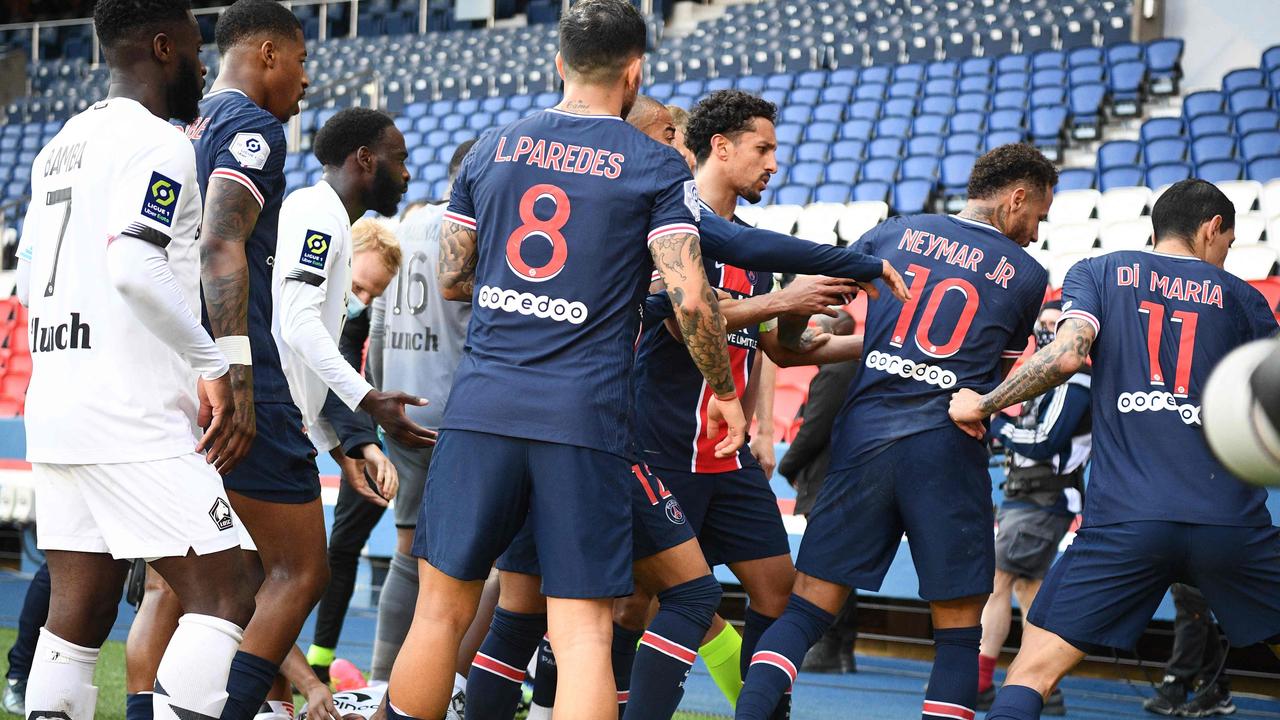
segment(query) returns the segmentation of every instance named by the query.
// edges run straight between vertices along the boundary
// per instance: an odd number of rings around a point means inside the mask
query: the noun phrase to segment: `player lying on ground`
[[[1122,251],[1080,261],[1067,272],[1063,287],[1063,311],[1055,339],[1003,383],[983,395],[967,388],[954,393],[949,415],[964,431],[977,436],[989,415],[1067,381],[1091,357],[1093,366],[1093,463],[1081,530],[1047,577],[1027,617],[1022,646],[987,717],[991,720],[1025,720],[1040,716],[1044,698],[1087,653],[1134,646],[1172,582],[1185,582],[1200,587],[1233,646],[1242,647],[1259,642],[1280,645],[1280,530],[1272,526],[1264,489],[1235,479],[1209,451],[1200,423],[1201,392],[1211,370],[1229,351],[1249,341],[1274,335],[1278,325],[1261,292],[1221,268],[1234,238],[1235,209],[1230,200],[1211,183],[1193,179],[1177,183],[1163,193],[1152,210],[1155,246],[1151,251]]]

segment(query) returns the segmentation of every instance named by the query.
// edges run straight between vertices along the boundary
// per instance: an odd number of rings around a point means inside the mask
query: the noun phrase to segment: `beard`
[[[370,200],[367,206],[385,217],[392,217],[397,214],[399,202],[407,188],[401,178],[392,173],[387,164],[380,162],[377,167],[370,190]]]
[[[199,115],[199,102],[203,96],[204,80],[200,73],[198,63],[182,58],[177,68],[178,76],[175,80],[167,89],[167,102],[172,117],[185,123],[192,123]]]

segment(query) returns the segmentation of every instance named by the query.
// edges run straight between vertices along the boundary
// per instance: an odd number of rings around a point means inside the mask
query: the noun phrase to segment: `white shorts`
[[[192,549],[200,556],[240,546],[239,522],[231,510],[219,473],[197,453],[148,462],[80,465],[33,463],[32,471],[36,489],[36,514],[39,549],[111,554],[115,559],[152,559],[187,555]]]

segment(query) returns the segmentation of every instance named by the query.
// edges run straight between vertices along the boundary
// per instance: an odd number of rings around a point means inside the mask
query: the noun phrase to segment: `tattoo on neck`
[[[569,112],[584,114],[590,110],[590,106],[586,102],[579,100],[568,100],[562,105],[562,109]]]

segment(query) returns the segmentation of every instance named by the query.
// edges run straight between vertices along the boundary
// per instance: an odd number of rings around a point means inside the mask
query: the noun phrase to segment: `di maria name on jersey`
[[[442,426],[581,446],[629,456],[630,383],[641,301],[645,295],[652,267],[647,244],[667,234],[698,234],[696,191],[686,165],[673,149],[662,146],[616,116],[575,115],[550,108],[483,135],[465,159],[454,184],[445,220],[476,229],[478,250],[473,310],[464,351]]]

